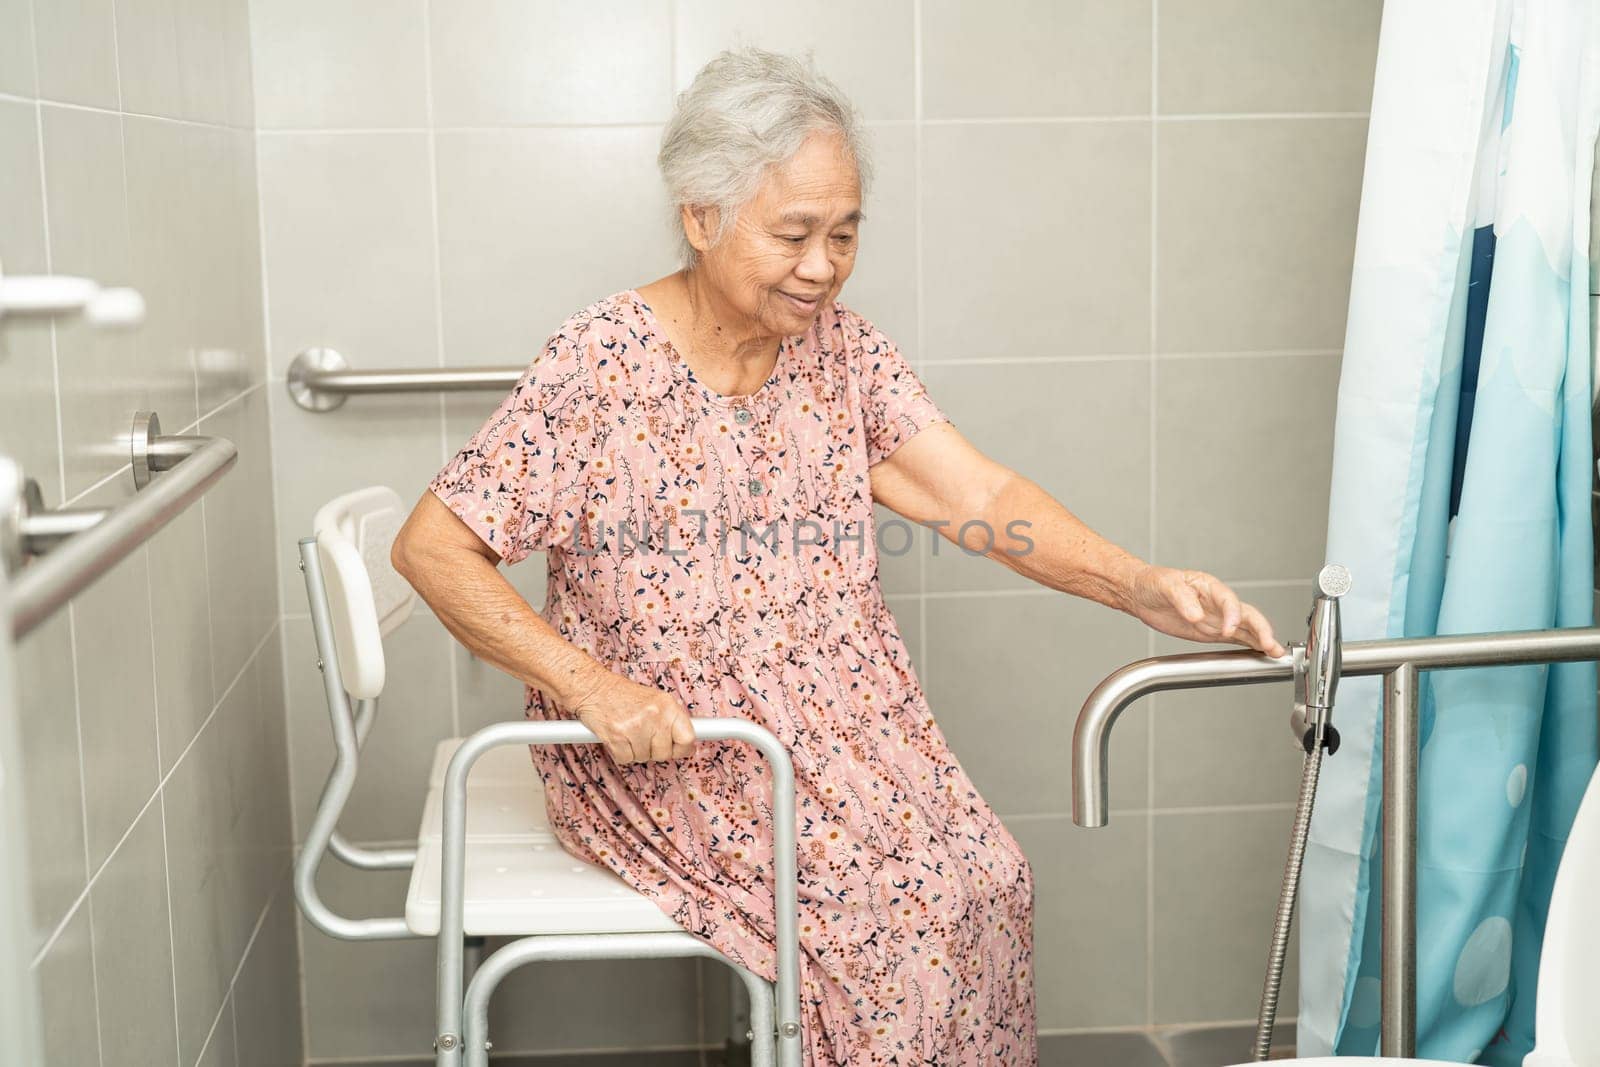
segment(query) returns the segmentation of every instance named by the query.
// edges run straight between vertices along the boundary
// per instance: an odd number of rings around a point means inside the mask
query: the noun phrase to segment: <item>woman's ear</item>
[[[687,239],[696,252],[702,255],[709,251],[714,243],[713,237],[719,225],[719,211],[713,206],[685,204],[680,207],[681,222]]]

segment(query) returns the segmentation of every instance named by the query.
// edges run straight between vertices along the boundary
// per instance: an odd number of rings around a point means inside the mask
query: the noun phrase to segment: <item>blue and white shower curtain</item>
[[[1588,247],[1590,183],[1600,105],[1594,4],[1587,0],[1389,0],[1384,9],[1337,418],[1327,559],[1349,565],[1355,582],[1342,610],[1350,639],[1589,625],[1593,622]],[[1518,1066],[1531,1046],[1538,957],[1551,884],[1572,819],[1596,763],[1596,671],[1587,663],[1423,674],[1418,923],[1418,1055],[1457,1062]],[[1335,715],[1345,746],[1325,764],[1302,883],[1299,1041],[1302,1055],[1375,1053],[1379,1019],[1379,680],[1343,682]]]

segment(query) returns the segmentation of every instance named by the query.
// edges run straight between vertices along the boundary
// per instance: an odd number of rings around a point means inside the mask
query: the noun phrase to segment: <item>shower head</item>
[[[1318,590],[1308,620],[1308,634],[1305,652],[1306,662],[1306,705],[1309,716],[1325,721],[1334,702],[1341,666],[1340,648],[1342,640],[1339,599],[1351,589],[1351,576],[1347,568],[1337,564],[1329,564],[1322,569],[1317,580]]]

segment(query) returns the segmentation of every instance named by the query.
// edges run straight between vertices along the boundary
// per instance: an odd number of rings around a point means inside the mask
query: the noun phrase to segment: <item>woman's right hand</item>
[[[610,670],[602,669],[586,694],[571,705],[571,709],[580,722],[596,734],[614,760],[620,764],[686,758],[694,753],[695,739],[690,715],[671,694],[656,688],[639,684]]]

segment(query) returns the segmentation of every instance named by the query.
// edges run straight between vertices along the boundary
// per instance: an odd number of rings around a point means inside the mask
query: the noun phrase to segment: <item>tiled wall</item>
[[[308,414],[290,404],[280,379],[298,351],[332,346],[357,367],[522,364],[566,315],[599,296],[658,277],[675,265],[653,153],[676,92],[717,49],[741,41],[814,54],[867,114],[878,160],[860,266],[844,297],[900,340],[955,423],[982,448],[1044,485],[1098,528],[1146,557],[1221,573],[1292,633],[1322,552],[1333,410],[1379,10],[1378,0],[1007,0],[819,0],[808,5],[702,0],[607,2],[277,0],[252,6],[280,564],[297,834],[303,834],[330,757],[293,547],[323,500],[380,481],[412,497],[498,400],[491,395],[356,398],[335,414]],[[1070,826],[1066,761],[1073,713],[1094,682],[1125,661],[1178,646],[1102,609],[1036,588],[946,544],[884,563],[884,583],[920,663],[935,712],[964,763],[1028,849],[1037,872],[1041,1028],[1056,1031],[1245,1019],[1253,1014],[1298,765],[1283,725],[1287,693],[1240,691],[1163,698],[1127,714],[1114,742],[1113,824],[1093,834]],[[345,828],[356,839],[397,842],[413,835],[431,742],[519,712],[518,688],[459,650],[430,618],[401,636],[390,691]],[[714,969],[668,964],[585,967],[582,983],[525,973],[500,1002],[497,1049],[690,1047],[722,1038],[722,984]],[[343,945],[303,928],[309,1058],[425,1054],[430,1036],[431,956],[426,946]],[[329,873],[328,894],[352,911],[394,913],[404,879]],[[511,572],[531,599],[543,601],[539,562]]]
[[[299,1065],[302,1049],[288,864],[291,844],[261,291],[258,204],[246,2],[177,4],[0,0],[0,263],[8,273],[74,273],[141,290],[149,307],[143,327],[120,334],[14,317],[0,321],[0,451],[19,460],[51,505],[112,505],[132,494],[127,437],[135,410],[155,409],[166,431],[226,436],[239,446],[238,464],[203,499],[20,645],[18,663],[32,887],[34,969],[42,994],[48,1065]]]

